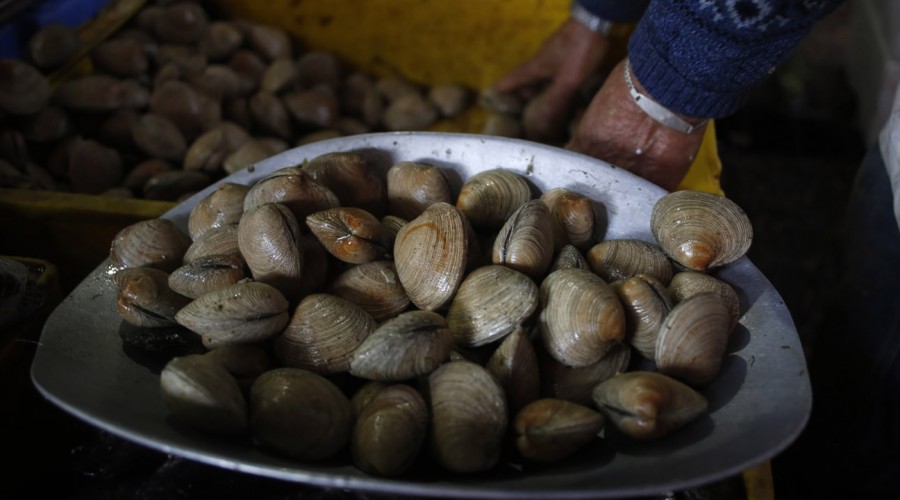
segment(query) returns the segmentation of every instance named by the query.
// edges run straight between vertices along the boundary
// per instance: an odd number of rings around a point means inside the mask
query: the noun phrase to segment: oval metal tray
[[[735,475],[776,455],[794,440],[807,422],[811,405],[811,391],[797,332],[780,295],[746,256],[716,274],[737,290],[742,303],[740,323],[732,335],[720,378],[701,391],[710,400],[710,414],[662,440],[646,443],[610,438],[556,465],[540,466],[510,461],[485,474],[461,476],[436,472],[395,479],[368,476],[345,461],[303,463],[268,454],[245,443],[193,433],[169,424],[160,394],[158,375],[125,355],[120,334],[122,321],[115,310],[116,291],[108,275],[109,260],[105,261],[58,306],[45,325],[32,368],[33,383],[47,399],[80,419],[117,435],[161,451],[240,472],[327,487],[419,496],[554,498],[609,498],[648,495],[695,487]],[[360,135],[315,143],[279,154],[220,181],[251,184],[277,168],[297,165],[326,152],[355,150],[383,171],[397,161],[423,161],[446,169],[456,190],[465,178],[484,170],[502,167],[522,174],[541,190],[562,186],[595,199],[606,214],[605,238],[637,238],[654,241],[649,228],[651,206],[666,192],[644,180],[596,159],[561,149],[519,140],[462,134],[417,132]],[[164,214],[185,229],[190,210],[219,184],[215,184]]]

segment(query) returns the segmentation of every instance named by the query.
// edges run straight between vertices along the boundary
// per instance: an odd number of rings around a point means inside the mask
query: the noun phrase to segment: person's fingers
[[[493,87],[497,91],[505,93],[515,93],[525,88],[538,85],[542,83],[552,76],[552,71],[548,70],[538,61],[532,59],[514,69],[496,81]]]

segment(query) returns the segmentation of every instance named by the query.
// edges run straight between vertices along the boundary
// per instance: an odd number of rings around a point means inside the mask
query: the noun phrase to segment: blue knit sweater
[[[732,113],[738,109],[751,90],[764,80],[776,67],[785,61],[796,46],[808,33],[812,24],[834,10],[844,0],[577,0],[586,9],[603,18],[616,22],[639,22],[628,44],[629,59],[635,75],[653,98],[672,110],[688,116],[718,118]]]

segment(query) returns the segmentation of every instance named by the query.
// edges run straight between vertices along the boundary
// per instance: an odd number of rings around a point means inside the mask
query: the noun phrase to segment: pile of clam
[[[525,461],[560,461],[614,431],[636,439],[659,439],[705,414],[708,405],[700,391],[717,378],[740,307],[735,289],[715,276],[715,269],[743,256],[751,241],[751,228],[742,210],[725,197],[683,190],[662,197],[651,212],[655,243],[634,239],[598,239],[593,200],[559,187],[539,193],[519,174],[500,168],[471,175],[454,194],[442,169],[423,162],[398,162],[380,176],[364,157],[354,153],[328,153],[297,166],[277,169],[250,186],[224,182],[192,208],[185,232],[168,219],[147,220],[121,230],[110,250],[120,315],[150,337],[157,328],[179,325],[198,335],[206,352],[173,357],[161,372],[161,392],[173,419],[209,433],[249,435],[260,448],[301,460],[322,460],[349,448],[353,463],[368,474],[402,476],[419,457],[429,456],[446,471],[465,473],[492,469],[511,445]]]
[[[81,41],[72,27],[48,25],[30,39],[24,60],[0,59],[0,187],[39,189],[164,200],[180,200],[231,173],[287,149],[321,139],[374,131],[423,130],[441,118],[456,116],[469,105],[469,90],[452,84],[424,88],[397,76],[377,77],[348,68],[336,55],[323,51],[298,49],[299,43],[278,27],[245,20],[214,19],[200,1],[150,1],[120,31],[86,50],[93,71],[51,81],[48,76],[78,58]]]

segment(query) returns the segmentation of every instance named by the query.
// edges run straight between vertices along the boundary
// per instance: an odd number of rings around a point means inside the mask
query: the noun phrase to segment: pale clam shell
[[[343,392],[332,382],[319,374],[298,368],[282,367],[265,372],[254,381],[250,391],[250,426],[253,439],[260,447],[303,460],[318,461],[334,456],[348,443],[352,428],[350,404]]]
[[[379,217],[384,211],[385,184],[370,167],[366,159],[359,154],[347,152],[335,152],[321,155],[311,160],[303,166],[304,171],[310,174],[314,180],[320,183],[332,191],[338,198],[342,206],[361,208]]]
[[[704,292],[687,298],[673,307],[660,328],[657,341],[655,358],[658,371],[696,386],[700,386],[710,383],[718,376],[726,349],[730,331],[732,318],[726,302],[721,296],[711,292]]]
[[[532,198],[531,188],[522,176],[512,171],[501,169],[493,169],[474,174],[465,181],[457,198],[456,206],[467,218],[476,229],[495,229],[501,227],[520,206]]]
[[[452,298],[462,281],[467,261],[469,242],[469,235],[466,218],[453,206],[447,203],[440,202],[432,205],[419,216],[408,223],[398,232],[394,245],[394,258],[400,280],[410,299],[418,308],[426,310],[436,310],[445,306]]]
[[[271,135],[287,140],[293,138],[293,128],[291,118],[288,111],[283,102],[276,94],[266,91],[258,91],[250,97],[248,103],[251,116],[262,134]]]
[[[593,392],[593,398],[596,406],[619,431],[631,437],[644,440],[657,439],[673,432],[706,413],[708,406],[706,399],[698,392],[690,387],[670,377],[656,372],[633,371],[619,374],[599,384]]]
[[[160,372],[160,383],[162,398],[172,418],[194,428],[205,432],[225,434],[237,434],[246,431],[248,423],[248,408],[243,394],[235,377],[218,361],[205,355],[190,355],[172,358]]]
[[[135,326],[152,328],[176,325],[175,316],[179,310],[190,302],[189,298],[172,290],[168,284],[169,274],[164,271],[149,267],[133,267],[118,271],[113,277],[118,289],[116,308],[120,315],[127,321]]]
[[[247,277],[244,261],[239,254],[232,253],[223,255],[211,255],[197,258],[186,263],[175,270],[168,277],[168,283],[170,288],[180,294],[193,299],[217,289],[237,283]]]
[[[243,213],[238,226],[238,246],[243,257],[255,280],[272,285],[290,299],[296,297],[300,288],[301,278],[304,262],[304,249],[300,242],[301,232],[300,226],[293,214],[286,206],[276,203],[271,203],[259,206]]]
[[[580,250],[587,250],[595,241],[595,215],[592,201],[586,197],[564,188],[553,188],[544,192],[540,198],[547,206],[555,222],[553,226],[558,249],[569,243]]]
[[[365,472],[379,476],[391,477],[400,476],[410,468],[418,457],[423,446],[428,429],[428,408],[422,396],[414,389],[408,385],[396,384],[384,388],[375,395],[363,409],[356,419],[353,429],[350,443],[352,460],[357,467]]]
[[[189,263],[201,258],[216,255],[240,255],[240,251],[238,241],[238,223],[224,224],[218,227],[212,228],[203,233],[194,241],[190,245],[184,253],[183,259],[184,263]]]
[[[409,311],[386,321],[377,327],[354,351],[349,367],[350,373],[363,379],[388,382],[405,380],[430,373],[449,358],[453,345],[453,338],[446,321],[441,315],[428,311]]]
[[[684,271],[675,274],[669,284],[668,290],[674,302],[678,303],[693,295],[704,292],[712,292],[721,296],[726,301],[732,318],[731,329],[737,324],[740,312],[740,300],[734,288],[724,281],[713,276],[700,272]]]
[[[323,293],[314,293],[303,298],[296,307],[287,325],[275,339],[274,345],[276,356],[284,365],[302,368],[319,373],[328,374],[344,372],[348,370],[355,351],[375,329],[377,325],[370,315],[358,306],[342,298]]]
[[[663,251],[687,269],[700,271],[728,264],[744,256],[751,244],[753,235],[752,226],[746,214],[736,203],[726,197],[698,191],[683,190],[667,194],[658,200],[652,210],[650,223],[653,234]]]
[[[377,260],[371,262],[353,266],[343,272],[334,279],[329,288],[330,293],[348,300],[358,305],[371,314],[378,323],[396,316],[408,308],[410,301],[397,275],[395,263],[389,260]]]
[[[548,207],[540,200],[535,199],[523,203],[510,217],[503,225],[494,241],[492,249],[492,263],[501,264],[521,272],[534,279],[539,279],[544,276],[552,261],[554,253],[554,244],[552,220]]]
[[[663,323],[673,306],[673,302],[665,286],[650,275],[640,274],[623,280],[616,281],[611,284],[623,305],[626,316],[626,337],[631,345],[646,359],[655,359],[657,339],[661,327]]]
[[[243,213],[244,198],[249,190],[248,186],[230,182],[226,182],[221,184],[212,192],[199,201],[191,211],[188,221],[188,231],[192,240],[196,240],[210,229],[231,224],[238,224]]]
[[[540,395],[540,376],[537,355],[533,344],[523,328],[517,328],[506,336],[491,356],[485,366],[502,386],[507,397],[508,410],[511,415],[515,414],[525,405],[537,399]]]
[[[388,169],[386,177],[386,191],[388,210],[389,214],[408,220],[416,217],[432,204],[439,202],[453,203],[453,196],[447,179],[442,171],[437,167],[423,163],[406,161],[394,164]]]
[[[565,245],[557,253],[553,261],[549,270],[551,272],[562,269],[575,268],[591,271],[589,264],[586,259],[578,249],[572,245]]]
[[[210,348],[232,344],[257,343],[273,337],[283,330],[289,319],[289,303],[282,293],[270,285],[252,281],[243,281],[236,284],[215,290],[199,297],[180,310],[175,316],[178,323],[203,336],[205,345]]]
[[[299,167],[287,167],[277,170],[266,176],[253,185],[245,197],[244,210],[246,211],[266,203],[280,203],[290,208],[299,221],[305,221],[306,217],[312,213],[340,206],[340,202],[335,194],[329,189],[313,179],[311,175]]]
[[[190,238],[184,233],[170,219],[156,218],[134,223],[120,230],[112,240],[109,255],[113,265],[119,269],[144,266],[157,268],[169,272],[179,267],[191,243]]]
[[[381,223],[379,219],[367,211],[357,207],[336,207],[313,213],[307,216],[305,220],[308,227],[329,254],[342,261],[353,264],[360,264],[386,257],[389,252]]]
[[[528,320],[538,308],[539,302],[538,286],[526,275],[509,267],[498,265],[489,265],[475,269],[464,278],[451,302],[447,314],[447,321],[457,344],[467,347],[476,347],[501,339]]]
[[[429,375],[428,384],[430,398],[431,430],[430,438],[433,455],[441,467],[452,472],[463,473],[473,473],[489,470],[499,462],[508,423],[507,407],[502,387],[484,367],[468,361],[453,361],[443,365]]]
[[[598,434],[605,425],[605,419],[602,414],[589,407],[561,399],[544,398],[535,401],[522,408],[516,415],[513,422],[516,448],[523,457],[540,462],[555,462],[566,458],[598,438]]]
[[[600,360],[616,342],[625,338],[625,317],[623,308],[612,288],[598,276],[588,271],[573,268],[556,271],[545,278],[540,288],[541,311],[539,315],[539,321],[542,343],[551,355],[564,364],[575,367],[587,366]]]
[[[664,285],[668,285],[673,273],[672,266],[665,253],[657,245],[638,239],[614,239],[600,242],[590,248],[586,254],[586,258],[594,272],[609,283],[614,281],[628,278],[640,274],[650,275],[656,279]]]

